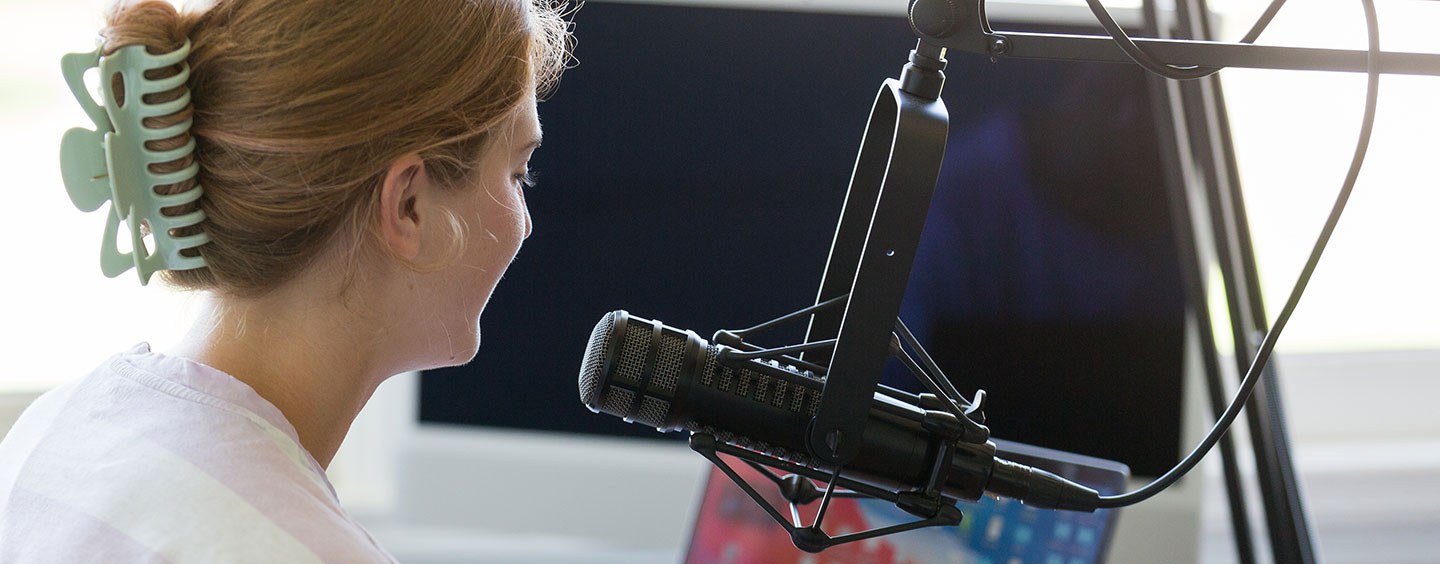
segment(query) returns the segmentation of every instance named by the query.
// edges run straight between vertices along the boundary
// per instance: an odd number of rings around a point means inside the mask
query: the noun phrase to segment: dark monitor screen
[[[902,17],[589,2],[575,17],[578,67],[567,71],[556,94],[539,105],[546,143],[531,161],[540,184],[526,193],[535,228],[481,318],[481,352],[466,366],[425,372],[421,380],[421,421],[577,433],[678,438],[587,411],[578,399],[576,377],[589,332],[603,313],[620,308],[707,336],[719,328],[742,328],[813,303],[871,103],[884,78],[897,76],[916,40]],[[945,162],[901,314],[962,392],[985,388],[990,394],[989,425],[998,437],[1125,462],[1138,475],[1160,474],[1177,460],[1185,309],[1151,96],[1142,70],[1126,65],[990,60],[979,56],[952,54],[943,96],[952,118]],[[912,379],[892,365],[882,380],[914,391]],[[771,336],[775,345],[801,339],[804,325]]]

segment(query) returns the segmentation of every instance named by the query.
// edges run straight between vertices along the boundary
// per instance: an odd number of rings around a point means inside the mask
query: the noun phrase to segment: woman
[[[171,53],[189,43],[189,81],[159,97],[163,101],[191,93],[190,106],[156,120],[157,127],[193,120],[190,130],[164,142],[171,148],[196,140],[193,154],[158,167],[174,171],[198,162],[199,176],[155,191],[176,194],[202,185],[203,198],[164,213],[204,212],[204,220],[187,230],[206,234],[210,241],[185,254],[203,259],[203,267],[162,272],[168,284],[211,294],[213,308],[176,348],[159,354],[143,343],[112,358],[88,376],[38,398],[0,445],[0,562],[143,561],[388,562],[392,559],[343,511],[324,473],[353,419],[379,384],[393,373],[466,363],[479,347],[478,315],[532,227],[524,196],[528,159],[541,140],[535,97],[553,84],[568,57],[568,26],[548,0],[409,0],[401,2],[218,0],[203,11],[181,14],[162,1],[117,6],[109,13],[101,54],[140,44],[151,53]]]

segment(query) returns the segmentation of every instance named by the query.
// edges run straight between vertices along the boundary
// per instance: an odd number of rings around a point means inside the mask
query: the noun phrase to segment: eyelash
[[[530,171],[525,172],[527,173],[517,174],[513,177],[516,182],[527,188],[533,188],[536,184],[536,174]]]

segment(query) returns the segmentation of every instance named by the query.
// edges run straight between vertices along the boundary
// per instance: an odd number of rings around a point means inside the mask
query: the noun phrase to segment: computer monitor
[[[420,419],[425,423],[668,439],[680,438],[587,411],[578,400],[575,378],[590,329],[603,313],[620,308],[709,336],[715,329],[743,327],[813,303],[870,105],[883,78],[897,76],[915,39],[903,16],[590,2],[575,15],[578,66],[567,72],[557,93],[539,105],[546,141],[531,163],[540,184],[526,195],[536,228],[481,317],[481,353],[464,367],[428,371],[421,379]],[[1134,66],[1033,61],[1000,61],[957,53],[950,58],[944,95],[952,119],[946,157],[902,313],[962,392],[985,387],[990,393],[989,425],[998,437],[1125,462],[1139,475],[1158,475],[1178,459],[1184,313],[1182,290],[1161,170],[1157,117],[1143,71]],[[1075,31],[1049,22],[1021,21],[1007,28]],[[901,371],[890,371],[886,383],[913,388]],[[800,339],[802,327],[775,342]]]

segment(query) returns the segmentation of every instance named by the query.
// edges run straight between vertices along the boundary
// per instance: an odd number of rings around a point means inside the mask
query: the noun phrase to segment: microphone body
[[[731,347],[709,343],[694,333],[630,315],[622,310],[606,314],[594,328],[578,378],[581,400],[590,409],[654,427],[658,430],[707,433],[728,444],[818,470],[826,470],[810,456],[806,447],[810,423],[818,407],[824,381],[812,373],[769,360],[721,361]],[[877,393],[868,414],[862,444],[857,455],[841,470],[844,477],[891,491],[912,491],[928,483],[945,440],[926,426],[926,410]],[[1041,507],[1093,511],[1098,493],[1045,471],[996,458],[994,443],[975,444],[952,441],[950,459],[941,488],[943,494],[954,499],[974,500],[987,491]],[[931,419],[950,417],[949,413],[930,413]]]

